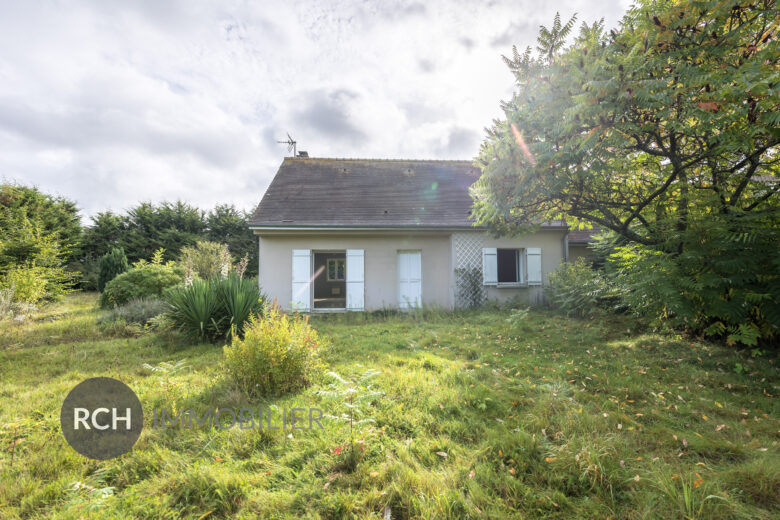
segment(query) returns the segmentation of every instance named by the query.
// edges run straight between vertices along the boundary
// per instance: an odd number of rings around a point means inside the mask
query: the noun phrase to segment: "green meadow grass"
[[[95,295],[78,294],[43,309],[26,322],[2,322],[0,332],[0,518],[382,518],[387,506],[393,518],[644,518],[777,518],[780,514],[779,383],[776,361],[699,341],[637,332],[630,321],[611,317],[580,321],[533,310],[525,319],[510,325],[508,311],[317,316],[310,321],[331,342],[323,356],[328,368],[344,378],[356,378],[373,368],[381,372],[369,384],[382,395],[355,401],[360,409],[356,416],[373,420],[356,427],[351,448],[349,424],[336,418],[323,420],[324,430],[274,432],[236,429],[145,429],[132,452],[103,463],[84,459],[67,445],[59,430],[59,409],[68,390],[90,376],[111,376],[128,383],[140,397],[149,424],[153,407],[174,409],[254,406],[317,407],[336,417],[346,409],[343,399],[319,393],[332,381],[325,375],[301,393],[268,400],[247,398],[223,377],[221,345],[188,345],[176,338],[120,327],[98,327]],[[169,367],[179,362],[179,369],[153,372],[142,365]]]

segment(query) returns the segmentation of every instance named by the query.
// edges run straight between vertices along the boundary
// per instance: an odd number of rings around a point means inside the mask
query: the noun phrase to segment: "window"
[[[518,249],[497,249],[497,283],[519,283],[522,281],[521,266],[522,251]]]
[[[345,281],[345,259],[338,259],[332,258],[327,260],[327,281]]]
[[[542,252],[541,248],[529,248],[510,249],[482,248],[482,265],[483,285],[511,287],[521,285],[542,285]]]

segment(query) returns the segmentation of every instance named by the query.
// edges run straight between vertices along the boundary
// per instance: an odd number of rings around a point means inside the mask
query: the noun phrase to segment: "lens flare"
[[[516,142],[520,148],[523,154],[532,166],[536,164],[535,158],[526,144],[519,130],[513,122],[510,125]]]

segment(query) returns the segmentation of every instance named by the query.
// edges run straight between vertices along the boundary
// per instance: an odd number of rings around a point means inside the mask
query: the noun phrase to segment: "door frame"
[[[337,312],[346,311],[346,286],[345,289],[345,307],[333,308],[314,308],[314,294],[315,254],[345,254],[345,287],[346,285],[346,272],[348,268],[346,260],[346,249],[339,250],[337,249],[310,249],[311,257],[311,268],[310,279],[312,280],[310,290],[310,300],[311,304],[310,306],[311,312]]]

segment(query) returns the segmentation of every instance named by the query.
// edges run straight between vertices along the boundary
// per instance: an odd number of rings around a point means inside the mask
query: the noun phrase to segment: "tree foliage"
[[[102,292],[107,284],[118,275],[128,270],[128,262],[123,250],[120,248],[113,248],[101,258],[99,264],[99,274],[97,284],[98,291]]]
[[[66,198],[43,193],[35,187],[10,184],[1,184],[0,189],[0,208],[5,212],[12,212],[20,218],[26,218],[40,229],[41,233],[45,234],[58,243],[60,252],[66,261],[74,259],[81,239],[82,231],[78,208],[74,202]]]
[[[532,57],[530,49],[506,59],[518,83],[512,100],[502,104],[507,119],[493,122],[478,158],[484,174],[474,190],[477,219],[499,232],[521,232],[561,216],[610,228],[633,242],[649,245],[664,243],[669,229],[683,230],[689,221],[716,212],[768,210],[779,189],[777,145],[780,141],[780,54],[776,37],[778,13],[773,0],[744,5],[728,2],[645,2],[630,10],[618,29],[604,36],[601,23],[583,27],[572,46],[554,55],[560,45],[543,35],[561,34],[561,30],[545,30],[538,43],[554,52]]]
[[[516,50],[505,60],[516,79],[516,92],[510,101],[501,104],[507,118],[493,122],[477,158],[484,174],[473,189],[476,219],[497,234],[518,234],[534,230],[543,222],[563,218],[574,225],[598,225],[615,233],[625,245],[620,268],[635,297],[645,296],[660,313],[700,332],[728,334],[733,341],[751,342],[751,334],[739,332],[760,330],[763,338],[777,333],[780,296],[773,260],[777,243],[732,239],[736,236],[775,236],[780,225],[778,146],[780,142],[780,50],[777,39],[779,13],[774,0],[747,2],[728,1],[641,1],[626,14],[618,28],[605,34],[602,21],[582,25],[572,44],[565,48],[566,30],[572,22],[562,25],[559,17],[540,33],[538,55]],[[636,276],[642,275],[648,291],[663,273],[671,277],[669,289],[682,279],[690,280],[688,290],[675,286],[685,303],[672,306],[669,294],[642,293]],[[737,269],[735,258],[747,259],[768,254]]]
[[[73,278],[66,270],[65,266],[79,240],[81,230],[78,218],[78,210],[74,203],[66,199],[45,195],[35,188],[6,184],[0,186],[0,288],[13,292],[14,301],[33,304],[39,301],[52,299],[69,290]]]
[[[249,260],[247,275],[257,274],[257,246],[256,239],[248,228],[248,214],[228,204],[218,205],[207,213],[186,203],[179,201],[174,203],[166,202],[160,204],[142,203],[132,208],[124,215],[118,215],[112,212],[102,212],[92,217],[92,224],[85,229],[81,255],[82,262],[87,263],[89,259],[98,259],[110,251],[112,247],[122,247],[130,262],[150,258],[154,251],[164,247],[167,260],[178,259],[184,248],[193,247],[199,241],[211,241],[226,244],[235,263],[248,254]]]

